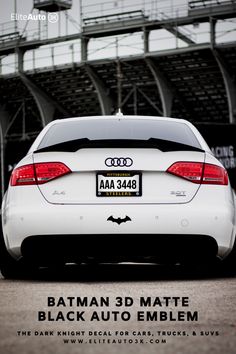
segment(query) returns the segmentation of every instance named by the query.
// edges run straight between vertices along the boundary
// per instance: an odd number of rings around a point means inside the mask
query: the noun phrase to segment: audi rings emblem
[[[116,157],[112,158],[110,157],[105,160],[105,162],[106,166],[111,167],[129,167],[133,164],[133,160],[131,158],[127,157]]]

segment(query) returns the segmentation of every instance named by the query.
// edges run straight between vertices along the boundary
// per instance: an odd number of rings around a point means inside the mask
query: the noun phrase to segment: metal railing
[[[173,0],[135,0],[137,1],[129,0],[103,0],[98,3],[93,0],[87,0],[83,2],[82,11],[81,15],[82,19],[87,18],[99,16],[108,16],[112,14],[114,15],[125,12],[131,12],[141,10],[146,17],[147,15],[149,19],[156,20],[161,20],[163,16],[167,16],[175,19],[177,13],[179,16],[187,16],[188,12],[188,0],[180,0],[177,2]]]
[[[181,5],[187,14],[188,7],[187,1],[181,0],[178,9],[175,5],[173,0],[165,1],[137,0],[135,3],[130,0],[122,1],[124,0],[107,0],[97,4],[97,15],[94,19],[105,21],[110,20],[117,15],[123,6],[126,14],[137,5],[139,9],[131,13],[140,16],[156,16],[162,17],[163,20],[169,19],[168,15],[177,17],[182,14]],[[77,63],[81,62],[81,47],[80,40],[62,42],[61,44],[45,45],[36,49],[27,51],[24,56],[24,70],[37,70],[41,68]],[[129,56],[143,54],[144,50],[143,33],[138,32],[115,36],[90,39],[88,46],[88,60]],[[186,47],[188,45],[176,35],[164,28],[151,31],[149,38],[149,52],[158,51],[170,49]],[[175,28],[180,32],[197,44],[210,42],[210,29],[208,25],[204,24],[193,24]],[[235,42],[236,26],[236,19],[229,19],[227,20],[219,20],[216,27],[216,43]],[[4,57],[0,57],[0,75],[10,74],[17,71],[17,58],[15,54],[11,54]],[[40,27],[30,28],[24,33],[28,41],[39,38],[44,39],[48,38],[49,27],[42,23]],[[7,40],[8,36],[19,36],[13,31],[15,23],[9,22],[0,25],[0,45]],[[103,15],[98,11],[99,6],[103,9],[103,14],[109,10],[104,4],[112,4],[116,3],[117,14]],[[82,10],[91,10],[83,13],[91,14],[94,7],[94,1],[90,0],[86,0],[86,4]],[[90,25],[93,17],[85,17],[85,25]],[[78,34],[79,28],[74,25],[74,29]],[[150,12],[151,8],[153,10],[152,15]],[[8,35],[4,32],[8,30]],[[67,14],[67,18],[71,15]],[[21,31],[20,36],[23,36]]]
[[[8,34],[9,33],[15,32],[15,25],[13,21],[7,21],[9,22],[0,23],[0,35],[3,36]]]
[[[189,8],[191,9],[200,8],[205,7],[203,8],[210,7],[220,5],[236,3],[236,1],[234,0],[189,0],[188,3]]]
[[[83,25],[88,26],[86,25],[91,25],[103,23],[106,23],[123,20],[127,20],[146,19],[149,17],[147,15],[146,17],[142,10],[135,10],[137,11],[132,11],[124,12],[113,14],[99,16],[93,17],[83,18]]]
[[[79,40],[47,46],[44,46],[34,50],[30,50],[25,53],[24,60],[24,70],[36,71],[40,69],[48,68],[52,69],[61,65],[72,65],[81,62],[81,45]],[[88,60],[97,60],[105,58],[115,59],[117,57],[124,57],[144,54],[144,47],[142,33],[129,34],[98,39],[95,38],[90,40],[88,48]],[[186,47],[188,45],[164,29],[152,31],[149,38],[149,51],[152,52]],[[0,74],[5,75],[17,72],[17,56],[13,54],[0,58]],[[219,28],[216,39],[218,44],[229,42],[235,42],[236,23],[228,21],[232,28],[225,30]],[[199,30],[190,37],[198,44],[210,42],[210,28]],[[183,28],[187,34],[188,25]],[[222,25],[224,28],[225,23],[223,21]]]

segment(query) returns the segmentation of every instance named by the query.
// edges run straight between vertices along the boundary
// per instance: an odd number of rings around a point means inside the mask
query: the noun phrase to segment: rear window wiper
[[[151,138],[147,140],[135,139],[109,139],[95,140],[91,140],[87,138],[82,138],[84,139],[79,139],[67,141],[52,145],[44,147],[34,151],[34,153],[49,152],[75,152],[80,149],[89,148],[151,148],[158,149],[164,152],[175,151],[194,151],[203,152],[205,151],[197,147],[176,142],[161,139]]]

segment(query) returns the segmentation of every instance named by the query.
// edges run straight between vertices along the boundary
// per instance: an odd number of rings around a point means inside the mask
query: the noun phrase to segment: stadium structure
[[[53,0],[32,0],[33,9],[30,16],[24,17],[17,13],[17,0],[14,0],[15,11],[10,21],[0,24],[0,129],[1,151],[1,192],[3,196],[8,180],[8,172],[17,161],[21,158],[43,126],[52,120],[60,118],[80,116],[114,114],[119,107],[124,114],[133,114],[176,117],[188,119],[194,123],[229,124],[233,126],[236,122],[236,39],[235,34],[236,0],[179,0],[175,1],[153,0],[132,1],[116,0],[91,1]],[[101,51],[100,42],[106,54],[99,57],[95,53]],[[38,29],[32,30],[30,25],[34,18]],[[139,38],[139,44],[135,47],[133,38]],[[79,10],[72,12],[75,2]],[[167,42],[173,44],[171,49],[166,47]],[[41,55],[43,51],[47,53],[45,58]],[[21,19],[24,27],[19,27]],[[122,49],[122,42],[126,41]]]

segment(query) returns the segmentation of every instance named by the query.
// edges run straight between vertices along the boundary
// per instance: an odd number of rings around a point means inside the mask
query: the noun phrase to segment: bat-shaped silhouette
[[[131,221],[131,218],[130,217],[126,215],[124,218],[119,218],[121,217],[115,218],[112,216],[108,217],[107,221],[111,221],[117,223],[119,225],[122,223],[124,223],[128,221]]]

